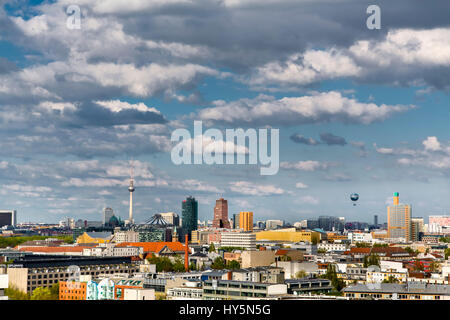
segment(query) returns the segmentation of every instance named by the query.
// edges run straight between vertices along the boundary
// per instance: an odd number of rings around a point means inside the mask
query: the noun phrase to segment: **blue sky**
[[[448,129],[450,76],[450,22],[445,14],[450,6],[445,0],[424,4],[421,0],[378,1],[381,11],[381,30],[368,30],[366,25],[368,1],[344,0],[332,5],[326,0],[308,1],[281,0],[262,2],[254,0],[166,0],[150,1],[128,0],[28,1],[2,0],[0,5],[0,148],[1,207],[18,209],[18,221],[55,222],[66,217],[99,220],[102,207],[111,206],[122,219],[127,217],[128,200],[127,183],[131,158],[135,168],[135,220],[144,222],[157,212],[173,211],[181,213],[181,200],[191,195],[199,199],[199,219],[212,219],[215,200],[220,197],[229,199],[229,216],[240,211],[253,211],[255,220],[280,219],[293,222],[325,215],[344,216],[347,220],[372,221],[375,213],[383,223],[393,192],[400,192],[401,202],[412,204],[414,217],[449,213],[450,134]],[[280,130],[280,171],[274,176],[261,176],[258,165],[174,165],[170,157],[172,132],[179,128],[192,128],[194,120],[202,120],[205,128],[271,128]],[[77,4],[81,13],[80,29],[68,29],[66,8]],[[357,206],[352,206],[349,195],[354,192],[361,194]]]

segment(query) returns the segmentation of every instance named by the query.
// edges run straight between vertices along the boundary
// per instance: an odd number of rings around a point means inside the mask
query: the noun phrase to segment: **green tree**
[[[327,250],[325,249],[318,249],[317,252],[319,254],[323,254],[327,252]]]
[[[174,262],[173,265],[173,271],[177,272],[181,272],[185,271],[185,268],[184,263],[181,258],[177,257]]]
[[[192,261],[189,265],[189,270],[193,271],[198,270],[198,269],[195,263],[193,262]]]
[[[169,272],[174,271],[174,266],[171,260],[167,257],[158,257],[153,255],[152,257],[148,259],[149,262],[156,265],[156,271],[159,272]]]
[[[450,255],[450,248],[447,248],[445,251],[445,260],[447,260]]]
[[[51,288],[39,287],[32,292],[31,296],[31,300],[54,300],[54,298],[50,289]]]
[[[213,269],[220,270],[225,268],[226,266],[225,260],[221,257],[217,257],[213,262],[211,265],[212,270]]]
[[[295,278],[298,279],[304,278],[307,277],[307,273],[303,270],[298,271],[295,275]]]
[[[420,261],[416,259],[414,265],[413,269],[416,271],[424,271],[424,266]]]
[[[329,264],[327,268],[327,272],[323,275],[320,277],[330,280],[334,290],[338,293],[344,288],[345,288],[345,283],[342,279],[338,278],[335,265],[331,264]]]
[[[395,277],[391,275],[391,276],[388,277],[388,279],[383,280],[382,283],[399,283],[399,280]]]
[[[229,269],[233,270],[240,269],[240,267],[241,267],[239,262],[235,260],[232,260],[227,263],[226,268]]]
[[[209,252],[215,252],[216,251],[215,247],[213,243],[211,243],[209,247]]]
[[[52,296],[52,300],[59,300],[59,282],[54,284],[50,287],[50,291]]]
[[[30,300],[30,296],[29,295],[13,286],[9,287],[10,288],[5,289],[5,296],[7,296],[9,300]]]

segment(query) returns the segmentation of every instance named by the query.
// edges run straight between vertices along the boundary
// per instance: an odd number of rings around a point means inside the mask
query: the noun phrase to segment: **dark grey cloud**
[[[347,144],[345,138],[329,133],[323,133],[319,135],[322,142],[330,146],[331,145],[339,145],[343,146]]]
[[[294,134],[290,136],[290,138],[291,140],[296,143],[310,145],[316,145],[320,143],[316,140],[312,138],[308,138],[303,136],[303,135],[298,134]]]

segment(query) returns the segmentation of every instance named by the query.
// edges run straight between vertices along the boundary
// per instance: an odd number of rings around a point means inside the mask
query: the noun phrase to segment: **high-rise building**
[[[190,238],[191,236],[192,231],[197,230],[198,226],[198,203],[195,199],[195,198],[190,196],[185,200],[183,200],[182,205],[182,223],[183,233],[188,234]]]
[[[374,215],[374,226],[377,227],[378,225],[378,215]]]
[[[229,229],[230,228],[230,224],[228,218],[228,204],[227,200],[221,198],[217,200],[216,201],[216,205],[214,209],[214,217],[212,226],[215,228],[225,228]]]
[[[106,207],[108,208],[104,208],[102,214],[102,224],[105,225],[109,223],[110,219],[114,216],[114,212],[112,208]]]
[[[240,212],[239,217],[239,228],[244,230],[245,231],[253,231],[253,212]]]
[[[233,214],[233,229],[238,229],[239,227],[240,214]]]
[[[7,226],[11,226],[15,227],[17,222],[16,220],[17,218],[17,211],[15,210],[0,210],[0,227]]]
[[[168,212],[166,213],[160,213],[160,216],[169,224],[176,226],[180,226],[180,219],[179,215],[173,212]]]
[[[411,221],[411,233],[412,241],[420,241],[421,235],[424,231],[424,219],[422,218],[412,218]]]
[[[276,229],[284,226],[284,221],[282,220],[266,220],[266,229]]]
[[[411,228],[411,221],[412,209],[410,205],[400,204],[399,201],[399,193],[395,191],[394,196],[394,201],[393,205],[387,207],[388,233],[388,238],[402,238],[408,241],[412,241]]]

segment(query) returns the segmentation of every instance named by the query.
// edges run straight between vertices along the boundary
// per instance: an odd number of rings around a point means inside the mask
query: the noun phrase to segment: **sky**
[[[366,24],[368,7],[373,1],[356,0],[73,0],[36,1],[0,0],[0,208],[18,210],[18,222],[56,222],[67,217],[99,221],[103,207],[112,207],[119,217],[128,218],[128,187],[131,163],[135,170],[134,217],[137,222],[148,221],[155,213],[172,211],[181,214],[181,201],[192,195],[199,201],[199,219],[211,221],[216,198],[228,199],[230,217],[241,211],[254,211],[254,220],[281,219],[291,223],[324,215],[344,217],[349,221],[372,221],[375,213],[381,222],[386,221],[386,206],[392,202],[393,192],[400,192],[400,202],[412,205],[413,216],[426,218],[430,215],[449,214],[450,142],[449,120],[450,62],[450,2],[443,0],[419,0],[375,1],[381,11],[380,29],[369,29]],[[174,130],[185,128],[192,132],[194,121],[202,121],[204,129],[279,129],[280,170],[274,175],[261,175],[259,165],[174,164],[170,155],[175,143],[170,140]],[[80,11],[79,28],[73,28],[74,15],[66,9],[74,6]],[[349,197],[354,191],[361,196],[354,207]]]

